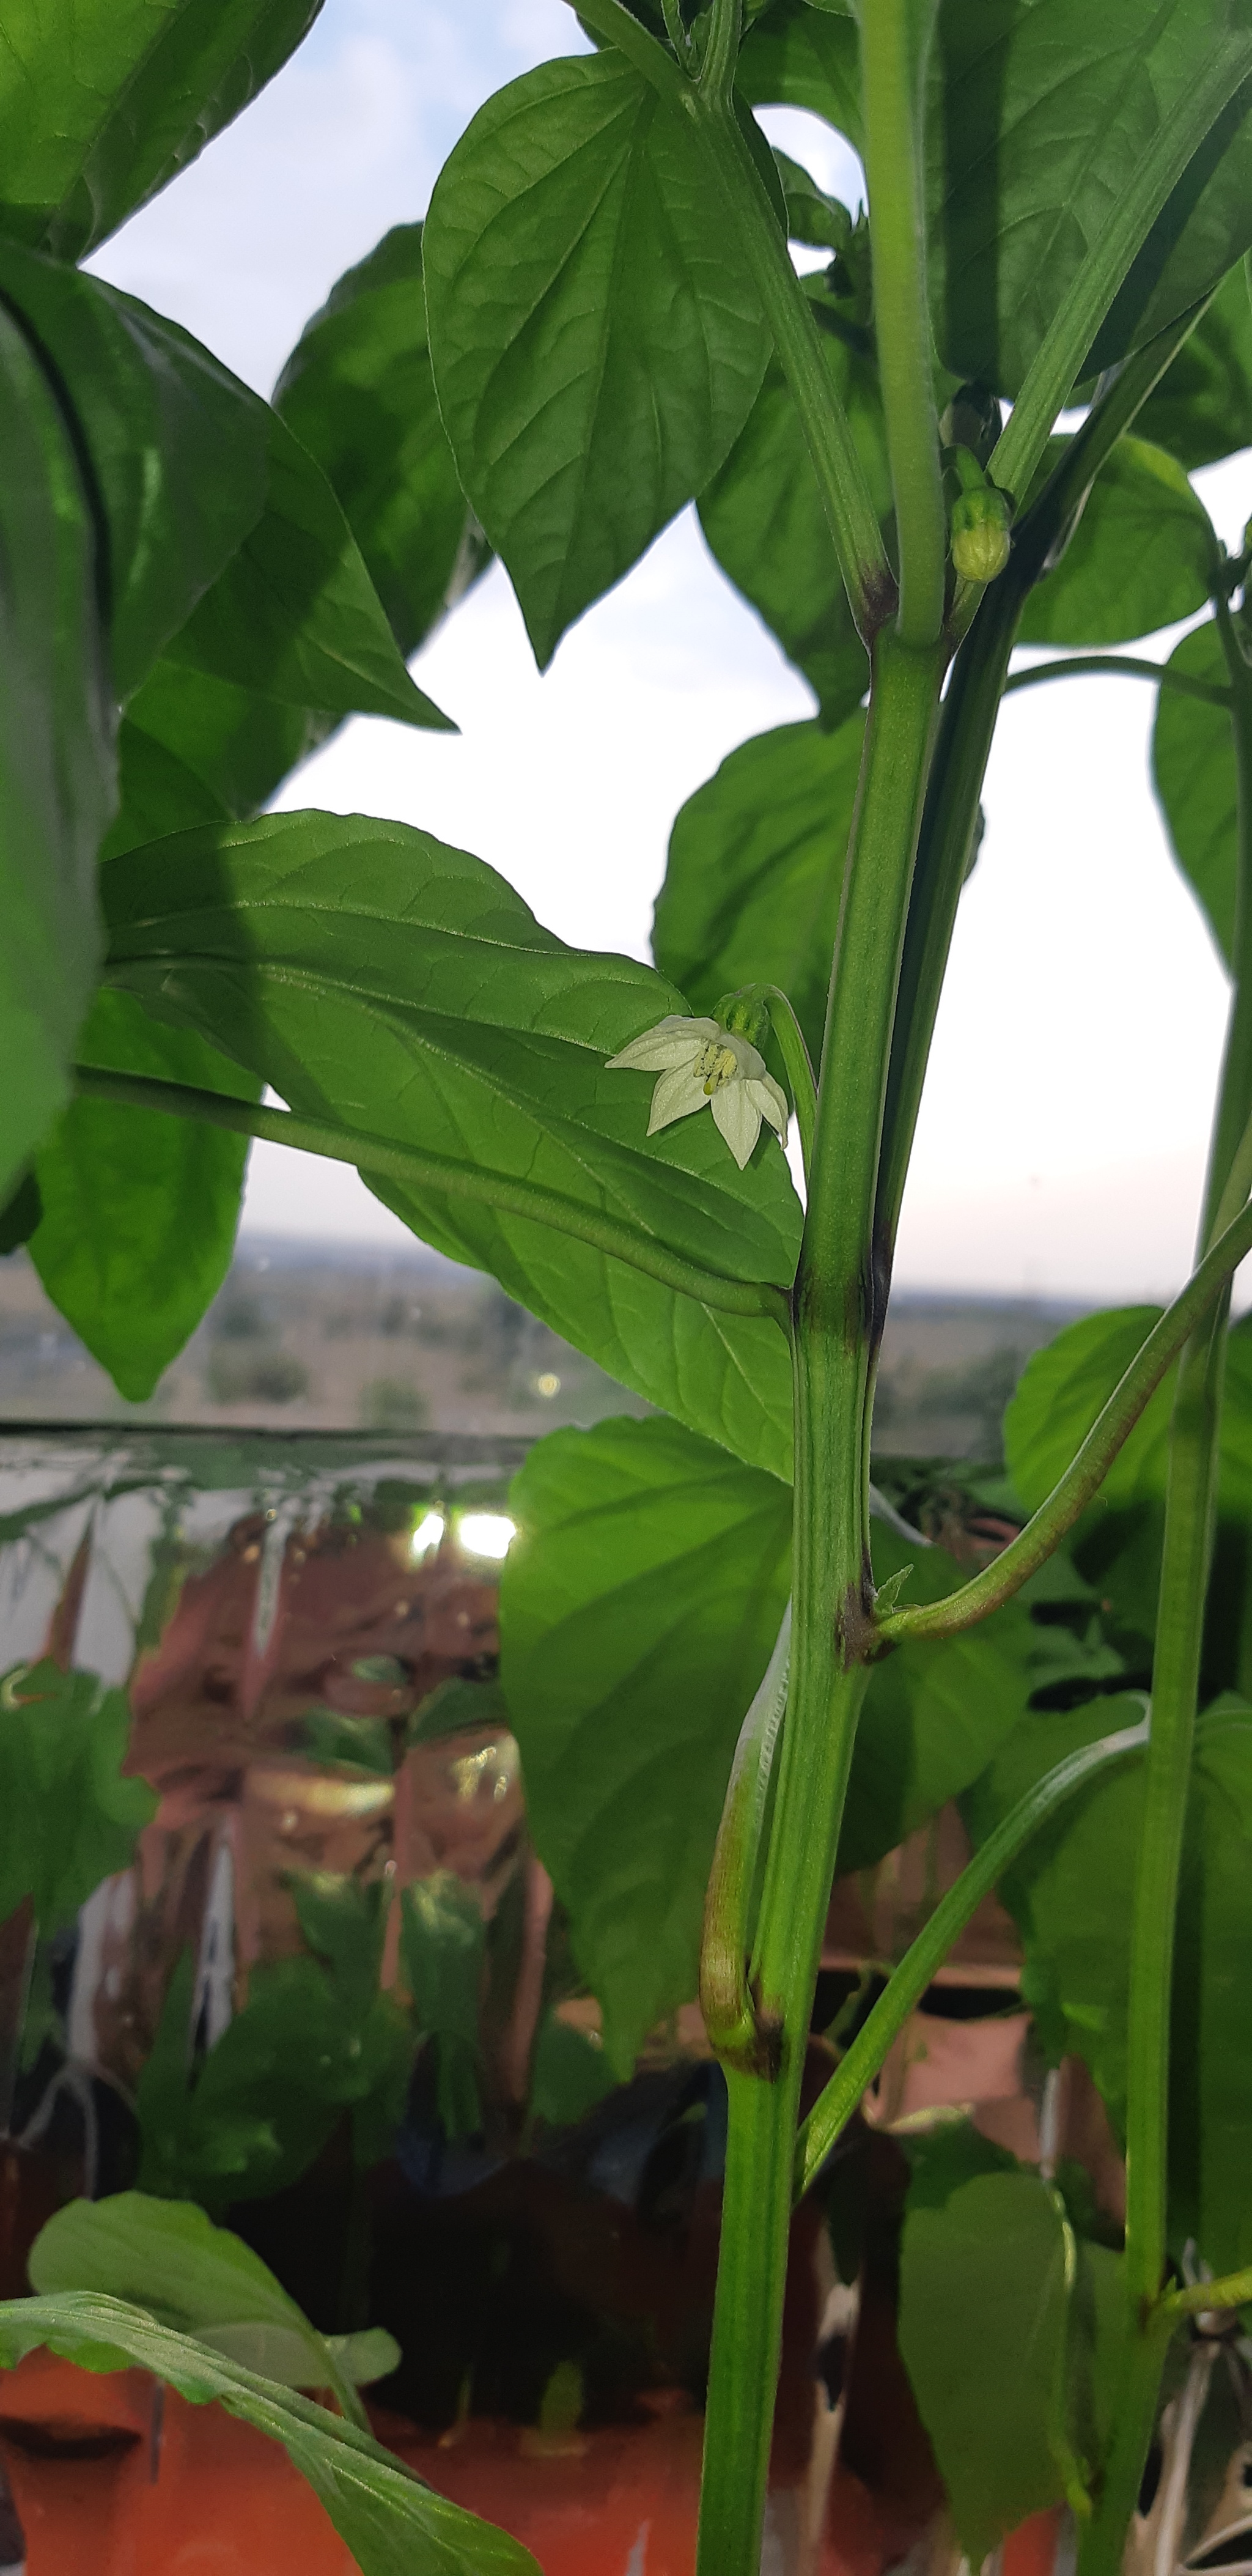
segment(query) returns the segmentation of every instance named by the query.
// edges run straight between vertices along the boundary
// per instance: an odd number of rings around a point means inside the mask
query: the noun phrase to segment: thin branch
[[[1232,692],[1224,684],[1209,682],[1146,658],[1098,653],[1079,653],[1014,671],[1005,684],[1004,695],[1038,684],[1062,678],[1097,673],[1141,678],[1182,695],[1228,709],[1232,703]]]
[[[1233,2310],[1252,2302],[1252,2268],[1245,2268],[1239,2272],[1196,2284],[1172,2288],[1165,2292],[1160,2302],[1161,2308],[1172,2316],[1199,2315]]]
[[[784,1289],[772,1285],[737,1281],[706,1272],[622,1222],[535,1183],[465,1165],[437,1153],[415,1150],[384,1138],[315,1121],[229,1096],[139,1076],[76,1066],[73,1079],[78,1095],[195,1120],[325,1157],[418,1189],[431,1189],[484,1204],[549,1227],[584,1242],[703,1305],[734,1314],[768,1316],[790,1331],[789,1305]]]
[[[879,370],[898,536],[900,594],[898,633],[908,645],[929,646],[943,626],[947,537],[933,381],[932,335],[926,284],[926,233],[922,140],[925,64],[935,0],[919,12],[910,0],[874,0],[860,11],[861,76],[865,113],[865,160],[871,228],[873,287]]]
[[[617,51],[626,57],[660,95],[672,101],[684,101],[690,86],[680,66],[651,33],[617,0],[568,0],[580,18]]]
[[[1051,1813],[1094,1774],[1113,1762],[1143,1749],[1147,1741],[1147,1720],[1078,1750],[1038,1781],[999,1823],[943,1898],[905,1955],[796,2136],[795,2198],[803,2195],[885,2059],[888,2050],[963,1929],[1016,1854]]]
[[[1119,1382],[1056,1488],[1012,1543],[980,1575],[943,1600],[891,1610],[878,1625],[882,1641],[896,1644],[910,1638],[936,1640],[959,1634],[1011,1598],[1054,1551],[1098,1489],[1108,1469],[1190,1333],[1252,1247],[1252,1206],[1248,1206],[1226,1227],[1175,1302],[1163,1314]]]

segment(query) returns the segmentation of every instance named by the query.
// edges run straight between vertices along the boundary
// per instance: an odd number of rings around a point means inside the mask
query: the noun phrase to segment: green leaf
[[[143,2141],[139,2186],[163,2198],[193,2199],[210,2210],[281,2191],[307,2171],[346,2116],[353,2123],[355,2160],[364,2167],[384,2155],[401,2115],[413,2056],[408,2021],[390,1997],[376,1993],[363,2011],[359,1997],[316,1959],[294,1956],[252,1970],[247,2002],[201,2061],[188,2065],[195,1980],[192,1958],[186,1954],[171,1979],[153,2047],[138,2081],[137,2098]]]
[[[28,2276],[36,2294],[76,2291],[96,2292],[142,2306],[158,2323],[208,2342],[215,2351],[289,2387],[332,2388],[348,2410],[353,2411],[352,2385],[337,2354],[285,2291],[264,2262],[238,2235],[215,2225],[196,2204],[158,2199],[128,2190],[97,2201],[76,2199],[57,2211],[37,2235],[28,2258]]]
[[[167,661],[302,708],[319,708],[332,717],[357,712],[385,715],[416,726],[452,730],[449,721],[412,682],[345,516],[325,476],[276,413],[269,413],[269,483],[264,511],[227,567],[165,650]]]
[[[1123,436],[1100,471],[1074,533],[1058,565],[1028,594],[1017,637],[1022,642],[1096,646],[1126,641],[1194,614],[1207,603],[1217,544],[1206,512],[1175,458],[1139,438]]]
[[[138,1832],[156,1815],[157,1800],[145,1782],[121,1776],[129,1742],[130,1720],[125,1692],[107,1688],[89,1671],[65,1672],[49,1659],[33,1665],[13,1667],[0,1681],[0,1920],[29,1896],[40,1931],[47,1937],[71,1920],[104,1878],[129,1866]]]
[[[129,1401],[145,1400],[190,1336],[225,1279],[233,1255],[248,1140],[199,1123],[80,1097],[68,1106],[35,1159],[43,1216],[30,1241],[31,1254],[49,1297]],[[79,1061],[253,1100],[261,1085],[193,1032],[153,1020],[131,995],[102,990],[95,998],[78,1046]]]
[[[437,2054],[436,2103],[449,2139],[476,2135],[484,2126],[479,2083],[481,2009],[484,1983],[486,1921],[474,1892],[449,1870],[437,1870],[402,1890],[401,1954],[419,2031],[434,2043]]]
[[[899,2344],[947,2491],[961,2547],[974,2567],[1030,2514],[1067,2500],[1078,2484],[1078,2466],[1069,2437],[1066,2401],[1074,2374],[1075,2307],[1068,2275],[1076,2256],[1059,2194],[1034,2174],[1020,2169],[976,2173],[943,2196],[913,2187],[906,2211],[901,2250]]]
[[[367,2435],[324,2409],[156,2322],[141,2310],[95,2293],[63,2293],[57,2296],[16,2300],[0,2305],[0,2359],[12,2367],[29,2351],[45,2346],[84,2367],[109,2371],[135,2365],[153,2373],[194,2404],[217,2400],[232,2414],[281,2442],[289,2457],[317,2494],[363,2576],[541,2576],[534,2560],[520,2544],[423,2485]]]
[[[1252,444],[1252,306],[1245,260],[1232,269],[1210,305],[1136,417],[1138,435],[1168,450],[1189,472]]]
[[[770,345],[755,295],[727,238],[726,219],[689,120],[614,53],[550,62],[508,86],[480,111],[441,172],[424,237],[431,349],[441,409],[468,498],[511,574],[541,668],[570,624],[620,579],[670,519],[711,479],[743,425],[760,385]]]
[[[654,916],[653,949],[659,967],[683,990],[696,1014],[708,1013],[720,996],[750,982],[776,982],[790,997],[814,1062],[819,1062],[848,835],[859,776],[865,718],[859,710],[832,735],[813,722],[783,726],[739,746],[679,812],[671,835],[667,871]]]
[[[622,2073],[655,2020],[694,1994],[704,1893],[734,1745],[777,1635],[789,1583],[790,1497],[773,1479],[732,1461],[673,1421],[615,1419],[586,1432],[562,1431],[537,1444],[511,1490],[518,1533],[505,1564],[501,1595],[502,1680],[522,1754],[535,1841],[570,1916],[573,1951],[604,2009],[607,2051]],[[838,1866],[867,1867],[977,1775],[1026,1702],[1028,1614],[1018,1608],[940,1647],[904,1647],[873,1669],[858,1739]],[[876,1518],[873,1546],[877,1573],[913,1561],[909,1598],[936,1599],[963,1579],[950,1556]]]
[[[852,620],[814,470],[789,388],[777,361],[772,361],[748,419],[724,466],[700,495],[699,514],[705,538],[723,571],[754,607],[816,694],[826,723],[838,726],[862,698],[869,681],[868,660]],[[872,497],[884,517],[892,505],[881,408],[870,334],[854,317],[852,301],[832,293],[825,280],[808,279],[804,286],[822,329],[822,346],[834,386],[847,412]]]
[[[484,864],[401,825],[312,813],[182,836],[112,861],[103,880],[112,924],[110,980],[237,1059],[297,1110],[544,1186],[643,1229],[679,1254],[736,1279],[789,1280],[797,1258],[800,1212],[783,1156],[767,1134],[741,1176],[709,1117],[688,1118],[647,1140],[650,1076],[606,1069],[607,1057],[683,1003],[665,980],[624,958],[573,951],[541,928],[520,898]],[[624,1383],[784,1475],[790,1450],[790,1371],[785,1339],[769,1319],[716,1314],[547,1225],[436,1191],[390,1183],[377,1190],[428,1242],[484,1270]]]
[[[1144,1306],[1101,1311],[1070,1326],[1029,1360],[1005,1414],[1005,1455],[1014,1486],[1029,1511],[1038,1509],[1062,1474],[1160,1314],[1160,1308]],[[1235,1519],[1252,1517],[1252,1318],[1244,1318],[1228,1335],[1218,1512]],[[1164,1499],[1167,1478],[1169,1429],[1176,1370],[1170,1369],[1109,1468],[1093,1510],[1115,1509]]]
[[[530,1820],[540,1854],[569,1913],[574,1956],[603,2006],[605,2054],[620,2079],[629,2074],[643,2038],[660,2017],[695,1994],[704,1893],[735,1740],[775,1639],[787,1592],[791,1506],[787,1488],[738,1464],[672,1422],[615,1419],[586,1432],[561,1431],[538,1443],[512,1486],[510,1507],[519,1529],[503,1568],[501,1598],[502,1679],[523,1762]]]
[[[1177,2258],[1190,2237],[1216,2274],[1240,2268],[1252,2259],[1252,2214],[1246,2189],[1247,2139],[1252,2121],[1252,2071],[1245,2042],[1245,1961],[1252,1936],[1252,1709],[1227,1699],[1199,1720],[1179,1903],[1171,2058],[1169,2243]],[[1026,1956],[1023,1989],[1050,2060],[1070,2051],[1085,2058],[1119,2134],[1124,2135],[1129,1936],[1143,1797],[1141,1764],[1104,1773],[1037,1834],[1001,1882],[1000,1892],[1019,1926]],[[1024,1722],[962,1803],[976,1844],[1039,1775],[1081,1744],[1135,1719],[1143,1703],[1128,1697]]]
[[[751,105],[785,105],[807,109],[824,118],[860,151],[862,144],[858,31],[850,13],[826,8],[809,0],[777,0],[748,29],[739,58],[736,86]]]
[[[163,186],[257,95],[297,47],[318,13],[322,0],[91,0],[7,0],[0,68],[0,165],[5,173],[2,230],[65,260],[80,259]]]
[[[95,884],[97,848],[113,807],[115,788],[111,711],[106,693],[96,585],[96,536],[69,436],[44,373],[16,323],[0,309],[0,442],[5,464],[0,489],[0,915],[5,927],[0,953],[0,1195],[4,1198],[68,1093],[66,1066],[95,982],[100,945]]]
[[[1229,0],[1173,0],[1149,10],[1138,0],[1109,0],[1095,13],[1080,0],[947,0],[932,58],[929,279],[937,342],[945,366],[1004,395],[1015,395],[1089,249],[1195,76],[1196,67],[1229,30]],[[1221,278],[1252,239],[1252,94],[1245,83],[1173,191],[1102,327],[1082,373],[1095,374],[1153,336]]]
[[[0,293],[34,340],[53,380],[63,386],[100,492],[106,525],[111,670],[115,689],[125,700],[219,574],[262,512],[268,475],[266,407],[190,336],[148,308],[98,280],[7,243],[0,243]]]
[[[821,189],[803,167],[775,146],[773,160],[783,191],[789,239],[810,246],[841,250],[850,237],[853,222],[848,209]]]
[[[250,818],[268,801],[283,778],[333,732],[338,717],[269,697],[164,659],[157,663],[129,707],[119,732],[121,808],[102,846],[102,860],[202,822]]]
[[[421,251],[422,225],[395,226],[365,260],[342,275],[323,308],[309,320],[275,387],[274,406],[325,473],[339,500],[406,659],[487,566],[491,551],[469,512],[436,401],[428,348]]]
[[[1236,766],[1231,718],[1228,710],[1163,687],[1159,693],[1152,743],[1153,780],[1177,861],[1195,892],[1223,958],[1230,963],[1234,930],[1238,859]],[[1215,622],[1210,620],[1182,639],[1169,658],[1167,667],[1218,685],[1228,685],[1227,668]]]
[[[20,1180],[0,1212],[0,1257],[4,1257],[26,1244],[40,1222],[42,1210],[37,1181],[31,1169]]]

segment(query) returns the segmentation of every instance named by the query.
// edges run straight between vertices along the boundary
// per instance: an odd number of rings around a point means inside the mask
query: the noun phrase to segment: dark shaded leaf
[[[268,415],[269,469],[266,506],[248,537],[167,650],[168,661],[295,706],[336,716],[357,712],[385,715],[416,726],[450,730],[449,721],[412,682],[343,511],[324,475],[275,412]]]
[[[858,32],[850,13],[813,5],[813,0],[777,0],[749,27],[740,54],[736,85],[752,105],[786,105],[810,110],[824,118],[860,150],[862,144]]]
[[[1123,436],[1099,473],[1074,533],[1058,565],[1028,594],[1018,631],[1019,642],[1098,646],[1126,641],[1192,615],[1207,602],[1217,546],[1207,514],[1175,458],[1139,438]]]
[[[837,726],[858,702],[869,684],[868,659],[854,626],[814,471],[791,395],[779,365],[772,361],[748,421],[722,469],[700,496],[699,513],[706,540],[722,569],[755,608],[814,690],[827,723]],[[884,517],[892,505],[876,371],[869,334],[855,319],[852,298],[836,297],[821,278],[805,284],[823,331],[823,347],[834,384],[844,404],[873,499]]]
[[[334,715],[278,700],[164,659],[157,663],[130,706],[119,731],[120,811],[101,848],[105,860],[153,839],[205,822],[249,818],[267,802],[286,775],[323,742],[339,722]]]
[[[772,157],[782,186],[789,239],[813,247],[823,247],[836,251],[843,248],[851,234],[852,220],[847,208],[824,192],[804,168],[776,147]]]
[[[683,1003],[666,981],[630,960],[566,949],[489,867],[404,826],[310,813],[184,836],[114,860],[104,875],[113,932],[110,978],[243,1062],[294,1108],[553,1188],[647,1230],[683,1254],[734,1278],[790,1278],[801,1216],[782,1152],[767,1134],[741,1176],[710,1117],[689,1118],[647,1140],[650,1076],[605,1069],[607,1057]],[[482,1269],[614,1374],[747,1455],[786,1472],[790,1430],[789,1356],[772,1321],[714,1314],[544,1224],[399,1183],[374,1186],[428,1241]]]
[[[1202,318],[1137,415],[1137,434],[1172,453],[1190,471],[1252,444],[1252,303],[1245,259],[1231,270]]]
[[[310,319],[278,379],[273,403],[333,486],[406,659],[487,566],[491,553],[469,511],[437,405],[427,342],[420,223],[394,227],[367,258],[340,278],[323,308]]]
[[[131,1725],[125,1692],[107,1689],[89,1671],[66,1672],[48,1659],[34,1665],[13,1667],[0,1684],[0,1920],[29,1896],[40,1930],[46,1937],[70,1921],[105,1877],[129,1865],[138,1833],[156,1814],[157,1800],[145,1782],[121,1776]]]
[[[35,1159],[43,1218],[30,1240],[31,1256],[50,1298],[127,1399],[144,1401],[194,1330],[225,1278],[233,1253],[249,1140],[197,1122],[79,1097],[65,1110]],[[256,1100],[260,1083],[193,1032],[153,1020],[130,994],[100,991],[77,1043],[80,1062]]]
[[[859,711],[831,735],[814,722],[784,726],[738,747],[680,811],[671,834],[667,871],[654,916],[653,949],[659,967],[683,990],[696,1014],[707,1014],[719,997],[751,981],[780,984],[793,1003],[815,1065],[820,1061],[827,993],[851,818],[859,775],[865,718]]]
[[[26,1244],[40,1221],[42,1209],[36,1177],[32,1169],[19,1181],[0,1213],[0,1257],[6,1256]]]
[[[81,258],[162,187],[258,94],[302,40],[320,10],[321,0],[91,0],[7,0],[0,70],[0,165],[5,171],[2,230],[67,261]]]
[[[99,281],[6,243],[0,243],[0,293],[35,341],[54,379],[64,386],[93,470],[107,528],[107,581],[112,678],[122,700],[130,695],[164,644],[177,632],[260,515],[266,493],[268,420],[265,406],[189,335],[142,304]]]
[[[945,0],[932,53],[930,286],[937,341],[945,365],[1003,395],[1015,395],[1079,267],[1208,51],[1244,16],[1226,0],[1175,0],[1146,11],[1141,0],[1109,0],[1096,12],[1077,0]],[[1153,336],[1222,277],[1252,238],[1252,91],[1245,84],[1174,190],[1081,371],[1094,374]]]
[[[1252,2071],[1246,2046],[1246,1961],[1252,1934],[1252,1709],[1230,1699],[1216,1704],[1198,1726],[1179,1905],[1174,1992],[1170,2112],[1170,2251],[1179,2258],[1189,2238],[1216,2274],[1238,2269],[1252,2259],[1252,2214],[1246,2189],[1247,2138],[1252,2118]],[[1104,1773],[1034,1837],[1001,1882],[1001,1894],[1018,1924],[1027,1957],[1022,1991],[1032,2005],[1041,2042],[1052,2060],[1069,2051],[1085,2058],[1118,2132],[1124,2137],[1129,1941],[1143,1796],[1142,1765],[1134,1763]],[[1028,1717],[961,1803],[976,1844],[1039,1775],[1077,1747],[1141,1715],[1141,1699],[1105,1699],[1064,1716]]]
[[[11,2367],[28,2352],[45,2346],[85,2368],[110,2371],[137,2365],[165,2382],[194,2404],[219,2400],[227,2411],[281,2442],[289,2457],[317,2495],[364,2576],[541,2576],[534,2560],[520,2544],[419,2482],[368,2436],[321,2408],[154,2321],[146,2312],[100,2294],[66,2292],[55,2296],[17,2300],[0,2305],[0,2357]]]
[[[1153,780],[1175,855],[1200,904],[1223,958],[1229,965],[1234,929],[1238,861],[1237,777],[1231,717],[1228,710],[1163,687],[1159,694],[1152,743]],[[1209,620],[1180,641],[1169,658],[1169,667],[1220,686],[1228,685],[1227,668],[1215,622]]]
[[[0,1044],[0,1197],[5,1197],[67,1095],[67,1063],[96,978],[100,939],[95,881],[97,850],[116,797],[112,714],[107,694],[97,596],[97,535],[65,425],[45,375],[16,322],[0,311],[0,646]]]
[[[624,575],[658,533],[720,466],[751,408],[767,362],[768,338],[753,290],[727,243],[725,220],[689,122],[613,53],[551,62],[511,84],[480,111],[440,174],[424,235],[431,350],[441,409],[469,500],[513,577],[538,662],[545,667],[565,629]]]
[[[475,1892],[446,1868],[414,1882],[402,1890],[401,1957],[419,2032],[434,2045],[436,2056],[436,2108],[449,2140],[474,2136],[484,2128],[479,2081],[479,2030],[485,1966],[486,1922]]]

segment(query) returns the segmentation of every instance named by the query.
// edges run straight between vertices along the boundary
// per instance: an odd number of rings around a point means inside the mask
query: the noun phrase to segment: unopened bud
[[[985,484],[961,492],[953,504],[951,528],[951,555],[956,572],[964,579],[984,584],[996,578],[1007,566],[1010,551],[1009,512],[1006,498],[995,486]]]
[[[712,1015],[720,1028],[746,1039],[751,1045],[759,1047],[767,1033],[770,1025],[768,1007],[759,987],[750,986],[718,1000]]]

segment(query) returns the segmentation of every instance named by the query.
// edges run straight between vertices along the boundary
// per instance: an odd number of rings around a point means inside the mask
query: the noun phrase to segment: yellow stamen
[[[738,1072],[737,1059],[732,1049],[709,1040],[701,1050],[694,1068],[697,1079],[701,1079],[705,1097],[711,1097]]]

